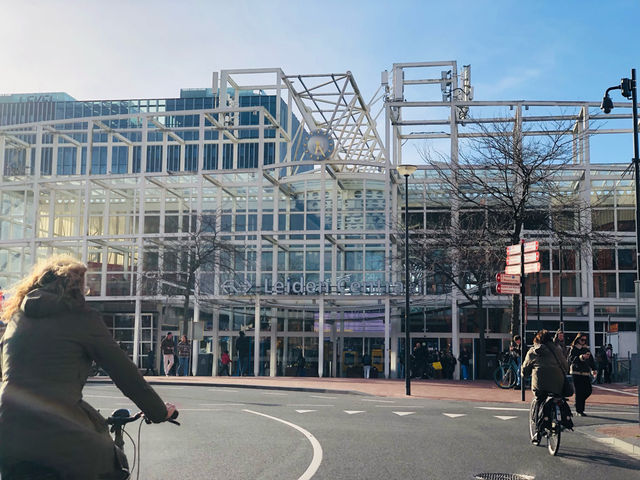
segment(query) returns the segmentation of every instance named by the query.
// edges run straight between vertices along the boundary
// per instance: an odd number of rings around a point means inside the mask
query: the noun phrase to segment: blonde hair
[[[13,316],[19,309],[25,296],[34,289],[49,285],[53,288],[52,292],[57,294],[63,302],[70,306],[84,301],[84,278],[87,267],[81,262],[69,255],[55,255],[39,262],[33,266],[29,274],[9,290],[10,298],[5,301],[0,318],[6,323],[10,321]]]

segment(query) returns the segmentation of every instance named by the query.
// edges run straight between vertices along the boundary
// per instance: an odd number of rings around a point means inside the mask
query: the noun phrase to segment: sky
[[[63,91],[80,100],[177,97],[181,88],[210,86],[212,72],[224,69],[279,67],[287,74],[352,72],[367,101],[380,85],[380,72],[400,62],[457,60],[459,66],[469,64],[476,100],[586,100],[599,102],[606,88],[629,76],[631,68],[640,66],[640,1],[636,0],[478,0],[446,1],[424,0],[331,0],[315,1],[293,0],[178,1],[156,0],[0,0],[0,93],[22,93]],[[616,92],[612,93],[615,101],[625,100]]]

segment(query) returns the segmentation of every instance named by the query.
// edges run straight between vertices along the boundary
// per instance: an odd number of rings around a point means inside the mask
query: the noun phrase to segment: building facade
[[[593,104],[586,102],[473,102],[469,69],[458,72],[455,62],[393,65],[371,103],[364,100],[352,74],[288,75],[279,69],[221,71],[210,88],[182,90],[179,98],[113,101],[77,101],[62,93],[0,96],[0,287],[5,288],[23,276],[36,260],[57,253],[72,254],[87,263],[88,299],[139,365],[167,331],[178,332],[185,312],[192,327],[194,374],[217,374],[223,349],[235,356],[235,340],[243,329],[253,344],[251,368],[256,375],[294,375],[300,355],[305,358],[307,375],[334,376],[361,375],[362,356],[368,352],[381,375],[396,378],[404,345],[403,311],[405,295],[398,226],[404,219],[404,184],[394,167],[408,160],[407,148],[414,142],[436,142],[454,164],[470,123],[484,121],[472,112],[485,108],[510,108],[514,124],[526,119],[528,109],[564,107],[576,128],[588,130]],[[612,322],[621,333],[634,328],[635,233],[633,180],[625,176],[626,165],[591,160],[588,136],[576,143],[574,164],[558,180],[587,199],[606,196],[590,218],[598,229],[612,233],[616,240],[582,252],[567,252],[562,274],[564,327],[567,332],[589,331],[594,346],[612,342]],[[476,352],[479,336],[476,312],[445,282],[411,284],[411,339],[437,349],[451,348],[456,357],[464,345]],[[558,327],[560,274],[555,244],[531,227],[524,236],[541,240],[542,272],[534,282],[539,296],[529,297],[529,330]],[[452,216],[452,205],[437,195],[440,182],[426,163],[410,178],[409,215],[415,228],[428,231],[436,218]],[[490,361],[509,341],[510,298],[489,294],[484,308],[487,349]],[[195,282],[183,284],[195,243],[211,244],[214,239],[234,248],[216,253],[194,269]],[[447,97],[409,102],[404,98],[404,88],[437,84]],[[535,118],[552,121],[556,115],[535,113]],[[415,70],[425,78],[407,80]],[[426,110],[413,115],[412,108]]]

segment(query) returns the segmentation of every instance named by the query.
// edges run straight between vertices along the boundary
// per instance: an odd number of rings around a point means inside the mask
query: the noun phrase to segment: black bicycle
[[[110,425],[110,431],[113,435],[115,445],[119,448],[122,454],[118,459],[119,463],[121,476],[119,480],[126,480],[131,478],[131,474],[139,463],[139,456],[140,434],[142,422],[139,425],[137,443],[125,430],[125,425],[143,418],[148,425],[151,421],[144,417],[143,413],[139,412],[133,415],[128,409],[117,409],[106,420],[107,424]],[[128,461],[124,453],[124,437],[125,433],[132,443],[134,451],[133,468],[129,469]],[[170,419],[166,421],[179,426],[181,424],[175,420],[178,416],[178,411],[176,410]],[[140,470],[138,467],[136,479],[140,477]]]
[[[541,422],[541,430],[539,430],[536,421],[537,416],[535,411],[538,407],[535,396],[532,400],[529,413],[529,418],[530,436],[532,444],[539,445],[543,436],[547,438],[547,444],[549,453],[554,456],[557,455],[559,449],[562,431],[565,429],[564,425],[571,421],[569,409],[568,418],[563,419],[563,410],[563,405],[567,401],[561,396],[551,394],[551,398],[546,400],[544,404],[538,409],[538,414],[544,416]]]

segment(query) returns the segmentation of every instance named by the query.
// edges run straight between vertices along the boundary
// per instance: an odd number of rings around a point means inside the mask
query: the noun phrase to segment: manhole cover
[[[534,480],[533,476],[521,474],[501,473],[482,473],[474,475],[474,480]]]

